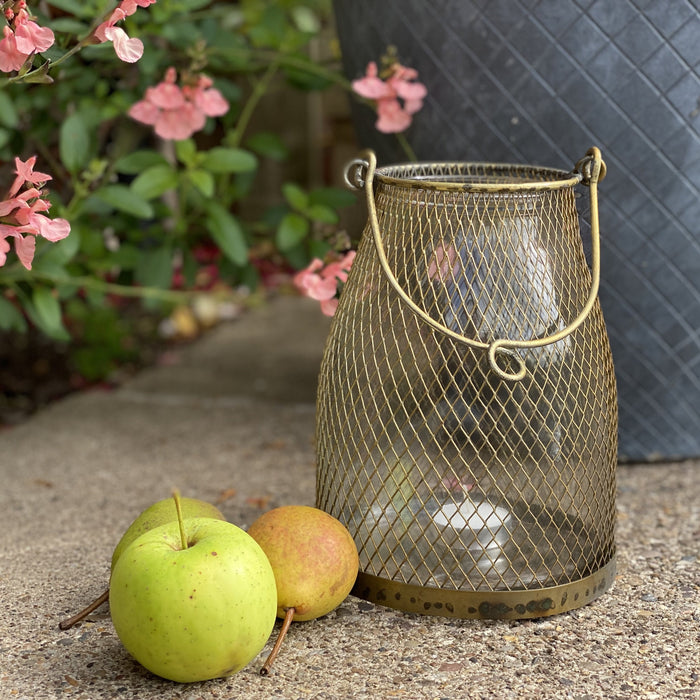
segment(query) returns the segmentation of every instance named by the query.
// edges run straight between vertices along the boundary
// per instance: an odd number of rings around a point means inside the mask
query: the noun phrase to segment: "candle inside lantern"
[[[466,500],[458,504],[453,502],[444,504],[433,516],[433,523],[444,531],[448,528],[459,534],[465,544],[469,549],[470,543],[466,541],[471,539],[474,546],[478,543],[478,547],[500,546],[509,540],[511,535],[508,524],[512,517],[509,510],[501,506],[497,506],[486,500],[475,502],[471,500]]]

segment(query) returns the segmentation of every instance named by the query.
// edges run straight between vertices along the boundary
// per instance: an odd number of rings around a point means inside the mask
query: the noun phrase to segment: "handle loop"
[[[376,250],[382,270],[394,290],[409,309],[430,327],[457,342],[473,348],[486,350],[490,367],[501,379],[513,381],[522,380],[526,374],[525,361],[515,350],[540,347],[560,341],[577,329],[587,318],[596,301],[600,280],[600,244],[598,210],[597,185],[605,176],[606,168],[598,148],[593,147],[576,164],[573,172],[581,175],[581,182],[590,188],[591,238],[591,285],[587,299],[577,317],[563,329],[545,337],[529,340],[496,339],[488,343],[469,338],[452,330],[429,315],[414,302],[402,287],[391,270],[384,247],[378,220],[374,192],[374,181],[377,163],[375,153],[370,150],[364,151],[346,166],[345,181],[351,189],[365,189],[368,214]],[[516,371],[510,371],[499,364],[499,358],[509,363],[514,361],[518,367]]]

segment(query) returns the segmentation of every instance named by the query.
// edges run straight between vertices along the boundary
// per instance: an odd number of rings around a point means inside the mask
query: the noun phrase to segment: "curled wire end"
[[[361,158],[356,158],[349,162],[346,167],[344,173],[344,179],[346,184],[352,189],[359,190],[364,189],[366,174],[369,167],[369,162]]]
[[[591,181],[600,182],[605,178],[607,168],[601,157],[600,150],[596,147],[592,147],[581,160],[578,161],[575,166],[575,172],[581,173],[583,184],[588,185]]]
[[[488,346],[488,358],[490,367],[501,379],[509,381],[520,381],[525,377],[526,373],[525,360],[513,350],[502,346],[507,341],[501,340],[496,340]],[[509,362],[517,364],[517,370],[512,372],[502,367],[499,363],[499,356],[505,356]]]

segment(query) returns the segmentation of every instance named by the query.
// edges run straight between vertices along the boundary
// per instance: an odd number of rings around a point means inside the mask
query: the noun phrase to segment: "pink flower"
[[[352,82],[352,87],[355,92],[361,96],[369,99],[378,100],[392,98],[394,97],[390,88],[385,81],[378,77],[378,70],[376,62],[368,62],[365,77],[356,80]]]
[[[120,60],[129,63],[135,63],[142,57],[144,49],[142,41],[137,38],[130,38],[122,28],[115,26],[118,22],[135,13],[138,7],[146,8],[157,0],[123,0],[108,18],[98,26],[94,33],[95,38],[101,43],[108,41],[112,41],[116,53]]]
[[[138,7],[145,8],[149,7],[150,5],[155,4],[156,0],[122,0],[121,5],[120,5],[127,15],[131,15],[136,12]]]
[[[10,72],[19,70],[27,59],[27,55],[21,52],[17,48],[15,35],[8,25],[3,28],[4,37],[0,42],[0,71],[5,72]]]
[[[474,482],[469,482],[455,476],[447,476],[442,479],[442,484],[446,490],[450,491],[457,494],[467,493],[474,489],[476,485]]]
[[[405,131],[411,124],[412,118],[410,114],[402,108],[397,99],[382,99],[377,104],[377,110],[378,118],[375,124],[376,129],[383,133],[397,133]]]
[[[337,294],[339,282],[345,283],[355,257],[355,251],[350,251],[342,258],[325,265],[322,260],[315,258],[309,265],[294,276],[293,282],[303,295],[321,302],[321,310],[324,315],[333,316],[338,304]]]
[[[322,313],[326,316],[332,317],[337,309],[339,302],[338,298],[333,298],[329,300],[322,300],[320,303],[320,308]]]
[[[39,26],[36,22],[30,20],[25,0],[19,0],[14,6],[6,11],[5,15],[10,24],[3,26],[3,37],[0,41],[0,71],[5,72],[17,71],[22,67],[29,57],[36,53],[41,53],[53,45],[55,37],[51,29]]]
[[[34,52],[40,53],[45,51],[53,45],[55,39],[53,31],[49,28],[41,27],[33,21],[27,20],[19,22],[17,18],[16,22],[15,37],[18,50],[28,55]]]
[[[384,133],[398,133],[404,131],[410,126],[413,114],[420,110],[427,92],[425,85],[417,81],[418,73],[414,69],[406,67],[397,62],[392,65],[386,81],[379,77],[376,62],[371,62],[367,65],[366,74],[363,78],[353,81],[352,88],[358,95],[375,101],[378,115],[378,119],[375,125],[378,130]]]
[[[0,268],[5,264],[10,247],[5,237],[15,237],[15,251],[20,261],[26,269],[30,269],[34,255],[36,242],[33,237],[23,237],[20,233],[13,231],[5,232],[5,227],[0,224]]]
[[[4,265],[6,261],[7,255],[10,249],[10,245],[5,238],[0,238],[0,268]]]
[[[207,116],[212,117],[222,116],[227,113],[229,107],[228,103],[218,90],[212,87],[213,81],[208,77],[204,75],[200,75],[195,86],[183,86],[183,93],[187,99],[190,99],[199,110]]]
[[[60,240],[68,236],[70,232],[70,223],[62,218],[50,219],[43,213],[50,209],[50,203],[44,199],[41,187],[47,181],[52,179],[50,175],[32,170],[36,161],[36,155],[24,162],[15,157],[15,169],[16,177],[5,200],[0,201],[0,267],[4,265],[10,248],[8,238],[14,239],[14,247],[19,260],[26,269],[31,269],[36,245],[36,235],[53,242]],[[20,192],[24,185],[26,190]]]
[[[7,197],[14,197],[25,182],[42,185],[52,179],[50,175],[43,173],[33,171],[38,156],[32,156],[26,162],[22,162],[20,158],[15,158],[16,176]]]
[[[212,87],[212,81],[206,76],[200,75],[194,84],[187,84],[182,87],[176,85],[177,75],[175,68],[171,67],[166,71],[164,80],[156,86],[147,88],[144,99],[132,105],[128,114],[139,122],[153,126],[157,135],[164,139],[184,140],[204,127],[207,116],[212,117],[222,116],[228,111],[229,105],[218,90]]]
[[[294,284],[305,296],[320,301],[328,300],[334,297],[337,291],[337,281],[332,277],[326,277],[321,274],[324,265],[322,259],[314,258],[308,267],[296,274],[293,279]]]
[[[324,277],[333,278],[343,283],[347,281],[348,274],[354,260],[356,253],[355,251],[349,251],[342,259],[330,263],[326,265],[323,271]]]
[[[432,280],[439,281],[445,281],[457,275],[459,271],[460,262],[458,253],[453,243],[448,243],[446,247],[443,243],[439,243],[436,247],[429,262],[428,271],[428,275]]]
[[[107,40],[111,40],[118,58],[127,63],[135,63],[143,56],[144,48],[142,41],[137,38],[130,38],[122,28],[112,26],[105,29],[104,34]]]

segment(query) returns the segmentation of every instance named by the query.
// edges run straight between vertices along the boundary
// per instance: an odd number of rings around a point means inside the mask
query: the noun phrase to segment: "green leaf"
[[[192,166],[196,164],[198,154],[194,140],[190,139],[184,139],[175,142],[175,153],[178,160],[185,165]]]
[[[28,72],[23,72],[23,69],[20,69],[19,75],[23,75],[23,82],[26,83],[47,85],[54,83],[53,79],[49,74],[49,70],[51,66],[51,60],[46,60],[42,65],[35,69]],[[30,56],[25,63],[23,68],[32,65],[32,57]]]
[[[173,21],[173,17],[177,15],[199,9],[211,4],[211,0],[170,0],[167,2],[155,5],[148,10],[154,10],[153,15],[154,21],[158,22],[161,18]],[[191,20],[190,22],[190,38],[192,33]]]
[[[270,158],[274,160],[284,160],[288,155],[288,149],[282,140],[276,133],[270,132],[261,132],[252,136],[246,140],[246,145],[252,150],[262,156]]]
[[[117,250],[110,255],[110,262],[112,265],[122,269],[131,270],[135,269],[139,263],[141,251],[135,246],[128,243],[122,243]]]
[[[241,173],[254,171],[257,167],[257,159],[255,155],[249,151],[237,148],[215,147],[204,154],[201,166],[213,173]]]
[[[86,35],[91,27],[87,24],[79,21],[73,18],[66,17],[62,18],[58,18],[51,21],[50,28],[55,32],[67,33],[76,36]]]
[[[108,185],[97,190],[94,195],[103,202],[118,210],[142,219],[151,219],[154,215],[153,208],[146,200],[128,187],[124,185]]]
[[[249,173],[238,173],[234,175],[232,181],[228,185],[227,195],[230,197],[230,201],[241,200],[248,196],[253,188],[256,179],[256,175],[253,171]]]
[[[26,307],[28,313],[33,321],[46,335],[57,340],[70,340],[70,335],[63,325],[61,308],[59,303],[50,290],[45,287],[38,286],[34,288],[32,296],[31,304]]]
[[[162,155],[154,151],[148,150],[139,150],[126,155],[118,159],[114,164],[115,170],[120,173],[138,175],[148,168],[157,165],[166,165],[167,161]]]
[[[294,65],[288,65],[283,68],[283,72],[289,82],[295,87],[304,90],[323,90],[333,85],[328,77],[318,72],[318,66],[312,59],[300,53],[294,54]],[[303,67],[306,64],[308,68]]]
[[[161,289],[166,289],[171,286],[173,269],[172,258],[172,250],[167,246],[153,250],[141,251],[139,258],[134,271],[134,276],[137,283],[147,287],[153,287]]]
[[[90,138],[87,124],[80,112],[73,112],[61,125],[59,135],[59,152],[62,163],[70,173],[74,174],[80,171],[87,165],[90,154]]]
[[[354,193],[344,189],[335,187],[324,187],[315,189],[310,193],[309,200],[311,204],[322,204],[335,210],[355,204],[357,199]]]
[[[237,219],[223,207],[217,203],[211,203],[207,215],[207,227],[212,237],[227,258],[237,265],[242,266],[248,262],[248,250],[243,231]]]
[[[62,265],[49,258],[42,256],[37,256],[33,262],[32,271],[40,276],[43,275],[48,275],[54,277],[62,277],[66,276],[66,270]]]
[[[316,204],[309,207],[306,212],[310,219],[321,223],[334,224],[338,222],[339,218],[336,212],[331,208],[320,204]]]
[[[187,171],[186,175],[190,181],[205,198],[212,198],[215,192],[215,183],[214,178],[211,173],[205,170],[196,169]]]
[[[74,227],[68,237],[51,244],[49,247],[42,249],[40,261],[50,261],[54,264],[63,266],[72,259],[77,253],[80,247],[80,232]]]
[[[332,248],[326,241],[322,240],[313,239],[309,241],[308,251],[310,258],[318,258],[323,260]]]
[[[282,192],[289,205],[295,209],[302,212],[306,211],[309,204],[309,195],[300,187],[293,183],[289,182],[282,185]]]
[[[310,261],[306,246],[300,244],[284,251],[284,256],[287,261],[293,268],[298,270],[306,266]]]
[[[276,232],[276,241],[278,248],[282,251],[287,251],[293,248],[297,245],[305,238],[309,231],[309,221],[305,218],[295,213],[288,213],[282,220]]]
[[[27,325],[23,316],[16,306],[0,295],[0,329],[5,331],[16,330],[22,332],[26,331]]]
[[[4,92],[0,90],[0,124],[9,128],[16,128],[19,122],[19,118],[12,99]]]
[[[148,168],[135,178],[129,187],[132,191],[145,200],[153,199],[176,187],[178,183],[178,175],[169,164],[164,164],[152,166]]]
[[[52,0],[51,5],[57,8],[59,8],[73,15],[94,19],[94,10],[91,8],[90,3],[85,3],[84,0]]]
[[[288,24],[284,8],[278,3],[250,3],[252,9],[255,14],[254,20],[248,30],[249,36],[254,45],[258,47],[267,46],[280,46],[284,41],[286,33],[288,29]]]
[[[291,11],[292,17],[296,26],[300,31],[311,34],[319,33],[321,26],[320,21],[317,15],[308,7],[301,5],[292,8]]]
[[[104,306],[106,298],[106,293],[95,289],[91,289],[87,288],[83,292],[86,301],[90,306],[94,308],[98,308]]]

